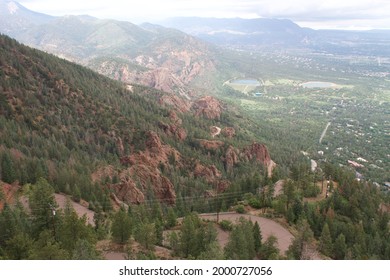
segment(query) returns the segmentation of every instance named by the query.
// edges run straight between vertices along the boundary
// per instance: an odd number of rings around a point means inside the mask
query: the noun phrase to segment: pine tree
[[[80,240],[86,240],[86,241],[94,244],[96,242],[92,227],[88,226],[87,225],[85,216],[80,219],[77,214],[72,207],[70,202],[68,199],[64,212],[58,231],[58,238],[64,249],[71,253],[77,248],[77,242]]]
[[[34,243],[32,252],[29,259],[40,260],[64,260],[69,258],[68,252],[61,248],[60,244],[53,238],[52,232],[48,230],[45,230],[40,233],[38,240]]]
[[[261,248],[262,242],[262,237],[260,227],[257,221],[256,221],[253,227],[254,246],[255,252],[258,253],[259,253]]]
[[[16,176],[14,164],[12,159],[9,153],[8,152],[4,152],[2,155],[1,160],[1,180],[5,182],[11,184],[16,180]]]
[[[336,239],[334,243],[333,252],[334,258],[338,260],[343,260],[345,257],[347,251],[347,247],[344,234],[341,233]]]
[[[333,249],[333,245],[331,236],[328,224],[326,223],[325,222],[319,241],[319,250],[324,254],[327,256],[331,256]]]
[[[28,259],[30,256],[32,249],[33,240],[25,233],[18,233],[6,242],[6,250],[5,250],[8,258],[12,260],[19,260]]]
[[[52,186],[45,180],[47,179],[40,178],[35,185],[32,185],[30,194],[29,199],[29,204],[31,211],[33,219],[33,228],[37,237],[41,231],[45,229],[53,229],[53,224],[55,221],[55,216],[53,211],[57,208],[57,205],[54,198],[54,190]]]
[[[168,210],[166,225],[166,226],[168,229],[173,227],[176,226],[177,222],[177,216],[173,208],[171,206]]]
[[[155,224],[153,223],[145,223],[139,225],[135,233],[135,240],[139,242],[143,247],[144,248],[149,251],[153,251],[155,245],[157,240]]]
[[[245,260],[249,260],[254,259],[255,255],[255,243],[253,231],[253,223],[243,218],[240,218],[239,223],[235,226],[230,234],[228,243],[225,247],[225,255],[227,259]],[[247,234],[251,232],[253,234]]]
[[[127,213],[124,209],[121,208],[118,212],[114,214],[112,226],[111,231],[112,229],[112,234],[114,241],[124,244],[128,242],[129,237],[131,236],[132,230],[131,220]]]
[[[309,225],[306,220],[302,220],[298,225],[298,234],[293,241],[289,248],[287,253],[290,258],[298,260],[303,259],[310,259],[310,256],[306,256],[305,253],[307,251],[308,247],[313,247],[314,237],[314,235]]]
[[[270,235],[262,245],[260,252],[260,258],[265,260],[278,259],[279,257],[279,250],[277,246],[277,239],[274,235]]]

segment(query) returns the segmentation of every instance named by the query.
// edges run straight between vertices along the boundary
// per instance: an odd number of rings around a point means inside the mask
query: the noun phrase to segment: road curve
[[[265,218],[248,214],[240,214],[233,212],[227,212],[219,213],[219,220],[228,220],[232,222],[236,222],[241,216],[253,222],[257,221],[260,227],[263,239],[263,243],[270,235],[274,235],[277,239],[278,247],[280,250],[281,254],[285,254],[293,240],[293,236],[288,230],[278,223],[272,220]],[[228,241],[228,233],[221,230],[218,233],[218,240],[221,246],[224,247]],[[212,221],[216,221],[217,216],[215,212],[210,214],[200,214],[199,216],[203,219]]]

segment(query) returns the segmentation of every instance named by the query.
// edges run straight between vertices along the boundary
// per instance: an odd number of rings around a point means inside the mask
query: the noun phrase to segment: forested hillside
[[[171,108],[158,104],[167,94],[135,85],[127,86],[104,77],[82,67],[19,44],[14,40],[1,35],[0,71],[1,113],[1,177],[4,192],[14,189],[16,198],[7,200],[7,193],[2,195],[2,202],[16,201],[18,196],[28,196],[30,190],[34,193],[41,186],[50,186],[46,191],[52,190],[70,195],[76,201],[85,201],[90,209],[107,213],[113,208],[123,205],[150,202],[164,205],[166,211],[169,205],[176,205],[176,214],[182,215],[190,210],[207,211],[217,209],[215,195],[226,191],[232,183],[256,175],[258,181],[270,159],[266,147],[241,134],[234,138],[232,133],[222,133],[217,141],[212,141],[213,133],[210,129],[215,126],[228,127],[234,132],[232,117],[218,107],[217,114],[207,115],[211,109],[201,100],[191,105],[193,110],[186,113],[175,113]],[[11,227],[6,223],[1,226],[7,236],[2,243],[13,236]],[[55,204],[51,203],[37,202],[42,207],[49,211]],[[256,148],[260,149],[258,156],[254,157],[248,153]],[[211,98],[216,106],[221,106],[218,101]],[[3,214],[10,210],[6,204]],[[39,236],[42,230],[37,230],[35,237]],[[239,198],[242,192],[238,192],[234,195]],[[33,212],[32,202],[30,197],[30,207]],[[238,164],[238,158],[242,158],[242,163]]]
[[[235,108],[209,96],[190,102],[175,95],[136,85],[125,85],[97,74],[85,68],[20,44],[5,36],[0,36],[0,228],[0,259],[94,259],[104,257],[101,243],[110,239],[127,258],[270,259],[287,258],[390,259],[388,197],[371,184],[358,182],[350,171],[324,162],[319,170],[312,171],[306,157],[298,157],[287,165],[273,162],[266,146],[253,137],[253,123]],[[222,220],[217,223],[203,221],[195,212],[213,212],[235,210],[241,213],[259,214],[278,221],[291,231],[296,237],[287,252],[279,252],[275,236],[262,237],[260,225],[242,219],[236,223]],[[95,212],[93,223],[77,216],[69,201],[65,207],[58,207],[54,193],[63,195]],[[229,232],[229,240],[224,248],[217,240],[217,229]],[[331,179],[328,187],[325,179]],[[163,247],[165,255],[159,254]]]

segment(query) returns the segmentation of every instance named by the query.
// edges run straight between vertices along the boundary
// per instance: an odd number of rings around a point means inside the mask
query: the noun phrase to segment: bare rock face
[[[205,166],[200,163],[201,162],[196,162],[194,169],[194,176],[197,177],[203,177],[205,178],[207,182],[214,182],[215,180],[216,179],[221,177],[222,175],[221,173],[214,165],[210,166]]]
[[[180,127],[180,128],[177,129],[175,134],[177,138],[181,141],[184,141],[187,137],[187,133],[185,129]]]
[[[180,126],[182,124],[182,120],[178,117],[175,111],[171,110],[170,112],[169,110],[169,119],[175,124]]]
[[[155,132],[151,131],[148,131],[146,135],[147,139],[145,143],[148,151],[152,152],[153,153],[159,153],[162,149],[162,145],[161,141],[159,137]]]
[[[121,158],[120,160],[122,165],[128,165],[145,164],[152,167],[156,168],[162,164],[166,166],[170,165],[170,161],[174,161],[176,165],[181,166],[181,154],[175,149],[168,145],[163,144],[160,139],[158,135],[154,131],[150,131],[146,133],[147,139],[145,143],[146,145],[146,150],[127,156]]]
[[[194,110],[196,116],[202,116],[209,119],[219,119],[222,112],[222,106],[219,101],[215,98],[210,96],[204,96],[193,103],[191,108]]]
[[[176,164],[177,166],[181,166],[181,156],[179,152],[168,145],[163,144],[157,134],[151,130],[145,135],[147,136],[146,145],[146,150],[121,158],[121,162],[124,166],[128,166],[128,168],[121,171],[119,176],[122,181],[133,181],[138,182],[138,187],[143,194],[144,194],[151,188],[157,198],[169,204],[174,204],[176,199],[174,187],[168,178],[162,175],[159,169],[160,165],[169,166],[172,164]]]
[[[118,199],[123,202],[127,204],[139,204],[144,202],[145,198],[143,193],[137,188],[135,183],[131,180],[127,180],[122,182],[118,184],[111,185],[110,187],[113,191]]]
[[[215,140],[211,141],[212,140],[207,140],[201,139],[200,141],[199,139],[200,146],[208,150],[217,150],[223,146],[224,146],[225,143],[222,141]]]
[[[147,192],[149,187],[151,187],[156,197],[156,198],[169,204],[175,204],[176,196],[173,184],[171,183],[169,179],[162,175],[160,171],[156,168],[151,167],[143,164],[138,164],[125,171],[128,174],[132,177],[137,179],[141,185],[143,190],[143,194]]]
[[[242,153],[243,157],[247,160],[254,160],[266,166],[268,166],[271,162],[271,158],[267,148],[264,144],[260,144],[260,143],[255,142],[249,146],[245,148],[244,149]]]
[[[235,135],[235,129],[232,127],[227,127],[223,128],[221,132],[222,134],[223,135],[228,138],[233,138]]]
[[[236,165],[239,161],[238,150],[233,147],[234,146],[229,146],[227,150],[226,151],[224,159],[225,168],[227,172],[231,172],[233,169],[234,165]]]
[[[187,136],[187,132],[184,128],[176,126],[177,125],[171,124],[166,124],[160,121],[159,126],[164,132],[166,134],[169,136],[173,136],[174,137],[180,141],[184,141],[185,140]]]
[[[226,191],[230,185],[230,182],[226,180],[221,180],[217,182],[217,191],[218,193],[222,193]]]
[[[3,200],[0,200],[0,212],[4,207],[5,203],[6,203],[10,204],[14,202],[17,197],[17,194],[21,187],[19,186],[18,182],[14,182],[13,184],[10,184],[0,181],[0,191],[2,192],[3,196]]]
[[[189,111],[191,106],[190,106],[189,102],[185,99],[180,97],[173,94],[166,94],[161,97],[160,96],[159,102],[161,105],[165,105],[172,108],[177,111],[182,113],[187,112]]]

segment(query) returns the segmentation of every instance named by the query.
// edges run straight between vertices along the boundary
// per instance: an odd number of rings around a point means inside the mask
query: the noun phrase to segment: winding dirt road
[[[263,241],[267,239],[270,235],[274,235],[277,239],[278,243],[278,247],[280,250],[281,254],[285,254],[293,239],[293,235],[286,229],[275,221],[265,218],[257,216],[246,214],[240,214],[233,212],[228,212],[226,213],[219,213],[219,220],[228,220],[232,222],[236,222],[239,218],[243,217],[253,222],[257,221],[260,227],[263,239]],[[217,237],[219,244],[223,247],[228,243],[229,233],[222,230],[218,230],[218,237]],[[215,212],[210,214],[200,214],[199,216],[205,220],[216,221],[217,216]]]
[[[212,135],[213,138],[221,133],[221,128],[216,126],[214,126],[212,127],[214,131],[213,131],[211,135]]]

